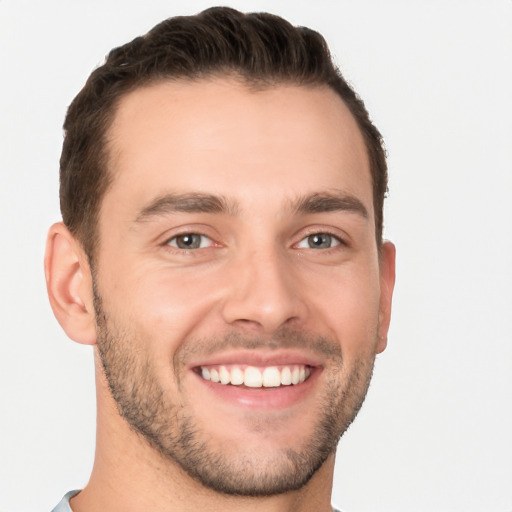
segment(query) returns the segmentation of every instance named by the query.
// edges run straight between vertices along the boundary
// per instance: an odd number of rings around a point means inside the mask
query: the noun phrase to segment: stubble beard
[[[325,355],[330,362],[326,385],[322,395],[318,397],[317,409],[310,412],[318,417],[310,438],[296,447],[273,451],[262,460],[260,454],[246,453],[239,447],[230,453],[212,446],[211,435],[200,428],[197,421],[187,408],[186,404],[173,399],[163,388],[157,378],[154,366],[149,359],[142,359],[136,348],[139,338],[116,325],[103,308],[101,299],[94,285],[97,328],[97,343],[102,366],[111,392],[120,414],[137,434],[166,460],[178,465],[191,477],[207,488],[223,494],[252,497],[270,496],[297,490],[305,486],[330,455],[334,453],[340,438],[355,418],[365,398],[371,378],[375,357],[372,353],[354,363],[350,371],[345,369],[339,345],[324,338],[311,339],[299,331],[284,331],[270,343],[274,345],[293,339],[294,346],[314,346]],[[215,339],[209,346],[233,345],[235,339],[237,346],[254,346],[257,340],[237,336],[224,340]],[[347,373],[340,384],[340,373]],[[191,342],[183,346],[194,346]]]

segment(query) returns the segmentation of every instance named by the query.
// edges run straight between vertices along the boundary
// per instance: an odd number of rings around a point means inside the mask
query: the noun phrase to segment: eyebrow
[[[293,208],[297,213],[308,214],[334,212],[340,211],[354,213],[359,215],[366,219],[369,218],[368,210],[359,199],[351,195],[342,193],[323,192],[321,193],[316,193],[299,198],[297,201],[294,201]]]
[[[231,215],[236,215],[238,209],[235,203],[222,196],[200,193],[188,193],[178,194],[170,193],[157,198],[142,209],[136,218],[136,222],[144,222],[152,217],[175,213],[215,213],[213,214],[227,213]]]
[[[170,193],[157,198],[143,208],[137,216],[134,222],[141,223],[151,218],[174,213],[203,213],[237,215],[239,211],[238,203],[220,195],[201,193],[184,193],[180,194]],[[361,201],[352,195],[339,192],[319,192],[300,197],[291,201],[291,210],[300,214],[309,214],[335,212],[339,211],[352,213],[356,213],[366,219],[369,217],[367,209]]]

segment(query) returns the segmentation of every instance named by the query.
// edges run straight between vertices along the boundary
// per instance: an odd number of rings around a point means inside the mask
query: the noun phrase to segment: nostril
[[[235,320],[231,322],[231,325],[242,327],[242,328],[247,329],[261,330],[263,326],[262,325],[261,323],[255,320],[245,319],[246,318],[241,318],[239,319],[235,319]]]

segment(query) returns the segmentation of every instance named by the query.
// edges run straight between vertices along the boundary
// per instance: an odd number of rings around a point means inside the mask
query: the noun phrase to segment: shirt
[[[72,510],[69,503],[69,500],[80,491],[78,490],[75,490],[67,492],[59,503],[52,511],[53,512],[72,512]]]

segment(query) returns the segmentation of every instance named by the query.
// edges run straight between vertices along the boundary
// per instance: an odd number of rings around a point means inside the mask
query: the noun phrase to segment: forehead
[[[112,185],[105,197],[105,203],[114,202],[118,208],[140,206],[150,199],[166,193],[207,192],[235,198],[243,207],[259,200],[275,201],[310,192],[315,188],[323,190],[335,189],[357,196],[372,214],[372,189],[367,153],[361,133],[353,117],[339,96],[329,88],[281,85],[254,91],[238,81],[224,79],[163,82],[134,90],[120,101],[109,134],[110,171],[112,175]]]

